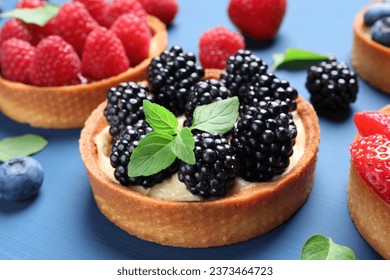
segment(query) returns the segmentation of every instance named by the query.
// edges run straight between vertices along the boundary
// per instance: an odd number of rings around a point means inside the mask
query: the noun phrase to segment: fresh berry
[[[106,7],[105,20],[103,26],[110,28],[115,21],[122,15],[130,13],[134,14],[140,18],[146,21],[146,12],[142,5],[137,1],[139,0],[112,0],[112,2],[108,2]]]
[[[360,135],[364,137],[376,134],[380,134],[384,135],[390,139],[390,115],[375,111],[367,111],[355,113],[354,118],[354,122],[357,128]]]
[[[61,37],[53,35],[45,38],[39,42],[36,48],[36,54],[32,62],[31,67],[30,77],[32,84],[39,86],[60,86],[69,84],[73,79],[77,78],[77,76],[81,71],[81,65],[79,57],[71,45],[64,41]]]
[[[290,107],[286,102],[278,100],[272,101],[266,97],[266,101],[261,101],[257,107],[251,107],[246,110],[246,114],[242,116],[233,132],[231,143],[236,151],[239,164],[239,175],[244,179],[248,181],[267,181],[271,179],[275,176],[283,173],[289,165],[289,159],[293,153],[293,149],[297,132],[296,127],[290,112]]]
[[[371,34],[372,40],[380,44],[385,46],[390,47],[390,16],[388,16],[382,18],[375,22],[373,26],[371,28]]]
[[[226,85],[233,95],[238,96],[239,92],[239,88],[243,85],[250,83],[252,80],[256,79],[256,77],[267,73],[267,65],[258,57],[248,50],[239,50],[234,56],[228,57],[226,69],[221,75],[221,81]]]
[[[0,199],[11,200],[22,200],[30,198],[37,194],[41,187],[43,182],[44,176],[42,168],[39,162],[32,158],[22,156],[24,157],[16,157],[6,162],[0,166]]]
[[[195,164],[189,164],[182,162],[179,170],[178,177],[181,182],[184,182],[188,190],[192,193],[200,196],[204,198],[213,197],[221,197],[226,195],[231,189],[237,173],[237,161],[234,150],[223,136],[216,134],[202,133],[194,136],[195,144],[194,150],[196,162]]]
[[[107,4],[106,0],[73,0],[73,2],[79,2],[83,4],[86,8],[90,14],[96,21],[98,24],[103,26],[105,23],[105,16]]]
[[[82,58],[82,69],[84,74],[98,80],[114,76],[127,70],[130,65],[123,45],[119,38],[111,31],[103,27],[98,27],[89,34],[86,40],[84,52]]]
[[[267,40],[271,39],[276,35],[285,14],[287,4],[287,0],[230,0],[228,8],[228,14],[233,23],[245,34],[253,39],[262,40]]]
[[[4,24],[1,30],[0,37],[0,44],[11,38],[14,38],[22,40],[27,42],[34,46],[38,43],[39,39],[39,35],[32,30],[28,25],[16,19],[11,19]]]
[[[89,33],[95,28],[99,25],[92,17],[87,10],[83,4],[76,2],[69,2],[61,6],[58,14],[45,25],[44,29],[45,35],[57,35],[63,38],[67,42],[73,46],[77,53],[81,56],[83,52],[86,39]]]
[[[204,75],[204,69],[200,66],[196,65],[196,58],[194,54],[189,52],[185,53],[180,46],[175,45],[169,50],[165,50],[160,56],[153,58],[148,68],[148,80],[151,88],[151,92],[155,95],[155,101],[175,114],[176,116],[181,115],[185,112],[185,106],[189,93],[191,87],[199,81],[201,80]]]
[[[390,140],[384,135],[375,134],[355,140],[351,145],[350,149],[352,160],[361,176],[372,189],[383,199],[388,203],[390,203],[390,182],[389,178],[390,170]]]
[[[202,33],[199,42],[199,58],[201,63],[204,68],[213,68],[224,69],[226,66],[226,62],[229,57],[233,55],[239,50],[245,48],[245,43],[244,39],[241,34],[230,30],[225,27],[216,27]]]
[[[192,116],[194,111],[196,107],[203,105],[209,104],[213,102],[221,100],[226,99],[230,96],[230,92],[220,81],[213,79],[210,80],[200,81],[193,86],[190,91],[187,102],[185,106],[185,113],[186,117],[185,126],[191,126],[192,122]]]
[[[1,64],[2,74],[6,79],[23,83],[28,84],[30,83],[30,77],[31,65],[35,55],[35,48],[25,41],[13,38],[6,41],[1,45],[0,58]]]
[[[45,5],[46,1],[42,0],[21,0],[17,3],[16,8],[33,8],[40,7]]]
[[[178,5],[177,0],[139,0],[139,1],[142,5],[148,14],[152,15],[158,18],[167,25],[171,24],[171,23],[175,17],[178,11]]]
[[[371,26],[378,20],[384,17],[390,16],[390,3],[376,3],[368,8],[364,14],[364,17],[363,17],[365,25],[370,26]]]
[[[146,100],[152,101],[152,97],[148,94],[148,90],[145,86],[132,82],[124,83],[119,84],[117,87],[112,87],[108,92],[107,101],[107,105],[104,111],[104,114],[110,126],[110,130],[109,131],[112,136],[117,136],[124,127],[129,125],[133,125],[145,117],[143,109],[143,100],[148,99]]]
[[[149,51],[149,47],[152,36],[151,32],[146,21],[140,18],[135,15],[130,13],[120,16],[114,23],[111,27],[110,30],[115,33],[122,42],[131,65],[134,66],[138,64],[146,58],[148,57]]]
[[[112,145],[112,151],[110,158],[111,165],[115,168],[114,176],[123,186],[130,186],[141,185],[145,188],[149,188],[169,177],[176,173],[178,168],[178,162],[177,160],[169,167],[155,174],[149,176],[131,177],[128,176],[128,167],[131,155],[141,139],[148,133],[152,132],[153,130],[145,120],[141,120],[132,125],[124,127],[118,137],[116,137]]]
[[[334,59],[330,59],[321,62],[317,65],[311,66],[309,69],[306,83],[306,87],[311,95],[311,102],[316,110],[333,111],[345,111],[349,109],[350,103],[356,101],[358,90],[358,82],[357,77],[353,70],[350,69],[347,64],[343,62],[339,62]]]

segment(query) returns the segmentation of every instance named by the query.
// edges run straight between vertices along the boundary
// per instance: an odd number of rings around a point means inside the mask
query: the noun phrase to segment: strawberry
[[[29,74],[30,76],[30,67],[35,55],[35,49],[32,45],[25,41],[16,38],[12,38],[5,41],[1,46],[0,57],[2,72],[2,74],[6,79],[23,83],[27,84],[30,83]]]
[[[206,31],[201,35],[199,42],[199,58],[201,63],[204,68],[215,68],[224,69],[226,66],[226,62],[228,58],[236,53],[240,49],[245,49],[245,43],[244,39],[241,34],[231,31],[225,27],[219,26]]]
[[[142,5],[136,0],[112,0],[112,3],[108,2],[106,7],[105,20],[103,26],[110,28],[113,23],[119,18],[119,16],[129,13],[133,13],[134,14],[142,19],[146,20],[146,12]]]
[[[86,8],[92,17],[96,20],[99,25],[104,25],[105,21],[106,4],[107,4],[106,0],[73,0],[73,2],[78,2],[83,3]]]
[[[32,45],[36,45],[38,43],[39,39],[39,35],[35,33],[34,33],[32,29],[28,27],[28,25],[16,19],[11,19],[4,24],[1,30],[0,37],[0,44],[7,40],[11,38],[15,38],[26,41]]]
[[[82,3],[76,2],[69,2],[62,5],[57,15],[52,19],[45,25],[44,30],[46,35],[57,35],[63,38],[67,42],[73,46],[77,53],[81,56],[83,51],[86,38],[93,29],[98,26],[98,23],[94,20],[85,7]]]
[[[60,86],[69,84],[72,80],[76,79],[81,70],[81,63],[77,54],[71,45],[64,41],[61,37],[54,35],[45,38],[40,41],[36,48],[36,54],[32,62],[30,78],[33,84],[39,86]]]
[[[352,160],[361,176],[372,189],[383,199],[390,204],[390,140],[385,135],[375,134],[355,140],[351,145],[350,149]]]
[[[139,0],[139,1],[143,6],[147,13],[152,15],[158,18],[167,25],[171,24],[171,23],[175,17],[178,11],[178,5],[177,0]]]
[[[131,13],[120,16],[114,23],[111,27],[110,30],[114,32],[122,42],[131,65],[136,65],[145,59],[148,55],[149,51],[149,47],[152,36],[151,32],[146,21],[143,20]]]
[[[276,35],[284,16],[287,4],[287,0],[230,0],[228,8],[228,14],[233,23],[246,35],[257,40],[267,40],[271,39]]]
[[[370,111],[361,112],[355,113],[354,117],[354,121],[357,128],[361,136],[367,136],[375,134],[382,134],[386,136],[390,139],[390,115],[385,114],[380,112]]]
[[[113,76],[126,71],[130,65],[123,45],[119,38],[111,31],[103,27],[96,27],[88,36],[86,40],[85,49],[82,58],[82,68],[83,74],[99,80]]]
[[[33,8],[40,7],[45,5],[46,1],[42,0],[21,0],[17,3],[16,8]]]

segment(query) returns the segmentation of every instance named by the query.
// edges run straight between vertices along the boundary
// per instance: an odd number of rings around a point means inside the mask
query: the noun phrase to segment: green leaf
[[[307,68],[312,65],[327,59],[330,57],[327,55],[319,54],[300,49],[290,48],[285,50],[285,54],[273,54],[274,63],[271,68],[272,72],[273,71],[278,68],[297,69],[302,69]]]
[[[209,104],[197,107],[194,112],[193,117],[193,124],[190,130],[196,129],[204,131],[211,133],[218,133],[223,134],[227,132],[232,129],[238,117],[239,101],[237,97],[234,97],[222,100]]]
[[[301,257],[302,260],[355,260],[356,258],[355,254],[350,248],[334,243],[332,239],[319,234],[315,234],[308,239],[305,243],[302,250]]]
[[[189,164],[195,164],[195,157],[194,150],[195,142],[192,134],[189,128],[188,127],[184,127],[176,136],[173,142],[172,143],[171,148],[174,154],[181,160]]]
[[[146,118],[147,121],[154,130],[155,131],[161,133],[166,133],[172,135],[176,133],[178,125],[178,121],[174,114],[162,106],[151,102],[147,100],[143,100],[143,106]]]
[[[154,131],[148,134],[140,141],[138,145],[133,152],[131,156],[130,161],[128,168],[128,174],[130,177],[147,176],[155,174],[164,169],[168,167],[173,163],[176,158],[176,156],[172,151],[171,147],[174,137],[170,135],[164,134],[159,133]]]
[[[4,162],[16,156],[28,156],[36,153],[42,150],[48,143],[45,139],[40,136],[31,134],[26,134],[26,135],[14,137],[6,138],[0,141],[0,161]]]
[[[29,9],[30,8],[17,9],[4,13],[0,14],[0,17],[8,17],[15,18],[21,20],[26,23],[40,25],[38,26],[43,26],[51,19],[56,16],[60,8],[58,5],[50,4],[43,5],[45,6]]]

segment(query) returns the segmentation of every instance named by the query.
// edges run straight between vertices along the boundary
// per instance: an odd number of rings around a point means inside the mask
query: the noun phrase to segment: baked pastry
[[[87,171],[95,200],[99,208],[108,219],[125,231],[142,239],[166,245],[182,247],[206,247],[227,245],[251,239],[267,232],[280,225],[294,214],[306,200],[311,190],[315,168],[320,134],[318,120],[315,112],[311,105],[299,96],[297,100],[297,112],[302,124],[304,147],[300,158],[291,169],[270,182],[256,183],[248,183],[246,188],[237,188],[226,196],[221,198],[198,201],[171,201],[146,195],[115,182],[102,170],[95,138],[109,125],[102,114],[107,105],[105,101],[89,117],[81,133],[80,144],[80,152]],[[217,70],[206,70],[204,79],[219,79],[221,71]]]
[[[386,185],[374,183],[380,180],[380,175],[374,171],[374,173],[368,173],[360,172],[356,161],[352,160],[349,174],[348,193],[348,204],[351,217],[356,227],[365,240],[381,255],[386,259],[390,259],[390,196],[388,195],[390,189],[386,189]],[[351,152],[353,157],[356,152],[355,148],[362,149],[359,153],[364,153],[364,148],[357,148],[358,139],[364,139],[362,135],[358,134],[351,146]],[[366,136],[375,133],[379,131],[373,131],[372,127],[377,127],[373,123],[366,120],[367,126],[371,126],[371,130]],[[390,114],[390,105],[380,111],[386,114]],[[387,137],[375,134],[370,137]],[[366,158],[362,155],[358,156],[354,158]],[[377,166],[374,161],[372,166]],[[364,166],[364,164],[359,164],[359,166]],[[387,134],[382,131],[381,134]]]
[[[362,8],[355,17],[353,25],[353,31],[354,35],[351,56],[351,60],[355,70],[365,81],[374,87],[386,93],[390,93],[390,82],[386,75],[390,70],[390,47],[381,44],[375,41],[371,37],[371,28],[364,23],[364,15],[369,8],[381,1],[375,1]]]
[[[137,65],[118,75],[104,79],[85,84],[67,86],[45,87],[39,87],[11,81],[5,79],[0,76],[0,111],[14,120],[23,123],[27,123],[34,127],[62,129],[67,128],[79,128],[83,126],[87,118],[93,110],[106,98],[107,90],[121,82],[130,80],[135,81],[144,80],[147,75],[147,68],[152,58],[160,54],[167,47],[167,35],[166,26],[159,20],[153,16],[147,15],[147,21],[153,35],[150,45],[148,58]]]

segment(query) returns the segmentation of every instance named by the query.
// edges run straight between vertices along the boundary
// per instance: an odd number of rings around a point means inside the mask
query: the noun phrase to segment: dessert
[[[122,66],[120,74],[117,67],[119,63],[112,65],[112,60],[106,62],[97,51],[89,53],[89,57],[83,55],[79,62],[84,72],[88,73],[87,77],[77,75],[76,79],[59,86],[57,79],[55,85],[46,82],[47,86],[42,86],[42,78],[38,75],[29,75],[37,78],[32,79],[33,85],[28,77],[23,81],[13,81],[8,74],[6,79],[3,72],[0,78],[0,111],[16,121],[29,124],[34,127],[49,128],[73,128],[82,127],[86,119],[94,108],[104,100],[108,89],[121,82],[130,80],[137,81],[146,79],[148,65],[153,57],[160,54],[167,46],[167,34],[165,25],[154,16],[144,15],[152,35],[145,58],[139,61],[130,62],[130,68]],[[68,13],[65,11],[72,11],[77,7],[84,6],[78,2],[72,3],[66,3],[64,8],[59,12],[59,19],[54,18],[42,29],[52,34],[53,26],[61,25],[62,19]],[[124,29],[114,25],[112,32],[98,26],[104,32],[112,34],[117,28],[122,33],[117,36],[122,37],[126,35]],[[100,69],[107,69],[105,73],[90,70],[90,66],[99,64]],[[133,19],[121,18],[129,16],[125,14],[120,17],[125,23]],[[42,40],[63,36],[60,34],[47,37]],[[30,54],[32,50],[25,47],[23,52]],[[81,68],[76,63],[71,64],[76,66],[72,73]],[[74,17],[79,14],[85,14],[85,7],[83,13],[70,13]],[[49,67],[47,63],[43,63],[43,59],[38,64]],[[87,47],[89,37],[84,38]],[[126,45],[124,51],[128,51],[130,46]],[[107,44],[106,50],[114,45]],[[79,48],[74,50],[78,52],[84,51]],[[92,41],[91,45],[98,45]],[[107,68],[114,71],[108,72]],[[95,20],[91,19],[96,26]],[[40,76],[46,77],[44,73]],[[121,14],[126,13],[121,10]],[[23,45],[18,42],[18,46]],[[44,82],[49,81],[45,78]],[[37,50],[40,44],[36,46]]]
[[[386,259],[390,259],[390,187],[388,182],[389,166],[389,155],[388,148],[390,145],[389,131],[390,120],[389,116],[390,112],[390,108],[388,105],[379,112],[363,112],[355,114],[355,122],[359,132],[350,147],[351,155],[351,164],[349,176],[348,193],[348,204],[351,217],[356,227],[365,240],[380,254]]]
[[[388,30],[389,18],[390,14],[386,13],[386,8],[390,3],[380,3],[383,1],[374,1],[361,9],[354,19],[353,28],[354,36],[351,57],[352,64],[357,72],[363,79],[374,87],[386,93],[390,93],[390,82],[387,78],[387,74],[390,70],[390,64],[389,60],[390,54],[390,48],[382,43],[385,42],[389,36]],[[379,42],[374,39],[379,37]],[[374,11],[368,12],[374,7]],[[382,39],[384,40],[380,43]]]
[[[240,98],[235,97],[225,98],[226,94],[210,94],[224,86],[217,81],[221,75],[221,70],[206,70],[202,81],[195,81],[190,106],[184,106],[184,112],[190,113],[194,104],[208,104],[196,108],[192,119],[194,143],[194,163],[189,163],[180,157],[180,162],[174,158],[154,175],[128,176],[136,173],[131,167],[135,160],[134,155],[144,139],[156,132],[156,126],[151,127],[139,119],[142,115],[134,116],[133,124],[123,125],[122,130],[109,128],[105,114],[110,122],[114,117],[115,105],[110,100],[101,104],[89,117],[81,134],[80,143],[80,152],[88,174],[95,200],[99,208],[108,219],[124,230],[142,239],[166,245],[184,247],[205,247],[226,245],[254,238],[271,230],[284,222],[296,212],[306,200],[310,192],[313,180],[319,141],[319,128],[317,116],[310,104],[295,94],[294,102],[287,103],[288,97],[283,95],[284,100],[272,99],[269,92],[264,93],[266,101],[259,101],[263,109],[269,108],[274,109],[274,115],[280,117],[280,125],[268,125],[274,129],[284,126],[286,130],[277,136],[285,139],[292,136],[290,143],[295,142],[296,130],[298,130],[296,149],[292,156],[292,147],[276,147],[269,143],[272,151],[269,155],[277,155],[279,149],[286,151],[292,162],[287,168],[284,161],[271,157],[267,170],[260,170],[264,175],[274,172],[269,182],[253,182],[251,174],[247,172],[247,181],[238,177],[234,178],[238,173],[245,174],[245,170],[239,170],[237,164],[242,164],[242,160],[234,154],[236,148],[226,140],[223,136],[238,138],[237,143],[241,141],[240,136],[242,132],[238,133],[228,127],[216,134],[209,132],[198,132],[199,108],[216,108]],[[149,104],[153,104],[142,94],[143,86],[131,83],[119,85],[131,89],[133,96],[141,96],[143,109],[146,114],[150,114]],[[242,112],[247,120],[240,127],[245,128],[245,124],[253,120],[253,129],[258,123],[250,113]],[[232,71],[226,71],[221,82],[225,80],[235,85]],[[183,53],[175,45],[171,50],[163,52],[162,57],[169,57],[173,53]],[[199,88],[204,88],[211,101],[200,101]],[[292,123],[290,109],[297,107],[294,117],[296,124]],[[249,59],[253,55],[242,50],[237,56],[243,55]],[[277,80],[282,85],[281,90],[290,91],[284,82]],[[190,128],[184,127],[176,133],[183,135]],[[265,137],[261,145],[264,149],[269,138]],[[259,58],[254,61],[267,69]],[[152,61],[149,70],[157,72]],[[267,165],[260,153],[255,153]],[[117,166],[114,172],[109,162]],[[144,135],[137,139],[137,131]],[[176,56],[182,61],[184,54]],[[197,69],[193,69],[194,73],[199,73]],[[117,99],[121,99],[119,90]],[[119,118],[114,127],[120,123]],[[178,170],[178,174],[170,175]]]

